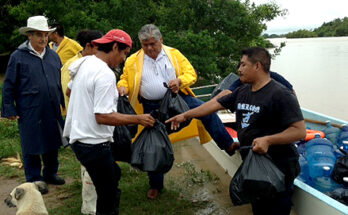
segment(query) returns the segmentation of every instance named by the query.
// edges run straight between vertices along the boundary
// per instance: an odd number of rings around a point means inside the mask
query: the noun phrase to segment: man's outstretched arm
[[[197,118],[201,117],[206,116],[219,110],[224,109],[224,108],[220,103],[213,99],[203,104],[196,108],[192,109],[188,111],[173,117],[167,120],[165,123],[171,123],[171,128],[172,130],[176,130],[180,127],[180,123],[192,118]]]

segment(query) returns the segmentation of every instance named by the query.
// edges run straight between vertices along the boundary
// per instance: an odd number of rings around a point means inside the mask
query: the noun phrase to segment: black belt
[[[74,144],[84,147],[88,148],[91,147],[100,147],[105,146],[103,147],[108,146],[110,145],[110,142],[109,141],[96,144],[88,144],[77,141],[72,144]]]
[[[138,98],[140,103],[151,104],[157,104],[161,103],[162,99],[158,100],[150,100],[146,99],[143,97],[139,96]]]

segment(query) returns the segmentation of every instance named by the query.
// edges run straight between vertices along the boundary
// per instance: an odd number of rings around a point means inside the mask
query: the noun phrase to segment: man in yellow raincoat
[[[128,94],[130,102],[137,114],[145,113],[149,113],[153,110],[158,109],[161,101],[167,89],[163,85],[164,81],[174,93],[179,93],[188,105],[190,109],[197,107],[205,103],[194,97],[192,90],[188,87],[195,83],[197,79],[197,75],[193,67],[185,56],[177,49],[163,45],[163,41],[161,33],[157,26],[151,24],[147,24],[141,28],[138,34],[142,49],[130,56],[127,60],[122,74],[117,86],[120,95],[124,95]],[[199,119],[201,122],[195,122],[196,128],[185,130],[193,133],[196,131],[196,137],[199,130],[201,143],[207,143],[212,137],[219,147],[227,151],[233,151],[235,144],[222,123],[217,114],[213,114]],[[148,172],[149,177],[150,189],[146,196],[150,199],[155,199],[163,188],[164,174],[156,174]],[[204,127],[209,133],[209,134],[203,129],[197,129],[197,126],[203,122]],[[176,142],[175,137],[171,136],[171,141]],[[178,133],[186,132],[184,130]]]
[[[59,24],[55,24],[50,27],[54,27],[57,29],[49,34],[49,38],[51,42],[49,44],[50,48],[56,52],[59,56],[63,65],[67,62],[66,61],[73,57],[79,52],[83,50],[83,47],[77,42],[76,41],[65,36],[63,26]]]

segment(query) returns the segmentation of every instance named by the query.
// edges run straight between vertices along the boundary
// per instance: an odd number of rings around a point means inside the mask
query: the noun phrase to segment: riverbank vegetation
[[[121,28],[130,34],[135,44],[132,50],[134,52],[141,48],[140,44],[137,38],[137,33],[143,24],[153,23],[161,29],[165,44],[177,48],[190,60],[197,72],[199,79],[198,84],[207,84],[216,83],[231,72],[236,72],[236,66],[240,56],[241,49],[252,46],[259,46],[266,47],[270,44],[260,35],[266,28],[265,22],[282,15],[287,12],[274,3],[269,3],[257,5],[251,4],[249,0],[244,1],[234,0],[213,0],[209,1],[193,0],[184,1],[178,0],[135,0],[130,2],[126,0],[101,1],[78,0],[56,1],[40,0],[32,1],[28,0],[14,1],[0,0],[3,5],[0,10],[2,19],[0,26],[0,54],[12,52],[26,38],[18,33],[18,28],[24,26],[28,17],[34,15],[43,14],[48,17],[50,23],[59,22],[64,26],[66,35],[74,39],[78,31],[82,29],[97,29],[104,33],[113,28]]]
[[[324,23],[319,27],[312,30],[310,30],[302,29],[285,34],[281,35],[271,34],[273,35],[264,35],[264,37],[269,38],[285,37],[288,38],[303,38],[324,37],[333,37],[348,36],[348,17],[345,17],[341,19],[338,18],[332,21],[325,23]]]

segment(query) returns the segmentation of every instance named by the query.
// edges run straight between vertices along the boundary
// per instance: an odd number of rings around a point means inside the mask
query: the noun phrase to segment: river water
[[[283,38],[269,39],[273,44],[278,45],[282,42],[286,42],[286,46],[282,49],[281,53],[272,60],[271,70],[284,76],[293,86],[300,103],[301,107],[325,114],[326,115],[341,119],[348,121],[348,37],[332,37],[330,38],[321,38],[289,39]]]

